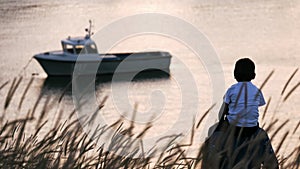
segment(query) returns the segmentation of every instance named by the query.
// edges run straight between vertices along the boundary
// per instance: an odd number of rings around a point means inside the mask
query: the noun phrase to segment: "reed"
[[[18,78],[14,78],[14,79],[8,92],[6,98],[5,102],[4,109],[8,109],[7,108],[9,105],[13,97],[13,96],[15,93],[17,89],[23,78],[24,77],[20,77]]]
[[[267,112],[268,112],[268,109],[270,105],[271,100],[271,96],[268,100],[263,113],[262,116],[262,120],[264,120]]]
[[[22,104],[29,89],[33,82],[34,78],[32,77],[26,87],[22,95],[21,99],[19,103],[18,110],[19,108],[19,111],[22,106]]]
[[[146,124],[142,131],[138,132],[134,132],[136,127],[134,121],[137,111],[133,112],[131,122],[127,127],[122,117],[111,125],[103,125],[99,124],[94,131],[84,132],[81,124],[88,125],[97,123],[95,120],[97,115],[105,105],[108,96],[104,96],[97,109],[93,112],[91,116],[83,116],[78,119],[73,118],[77,110],[65,110],[62,108],[57,111],[55,125],[51,127],[47,126],[49,122],[45,117],[62,103],[62,98],[65,92],[65,89],[63,93],[59,98],[45,97],[42,92],[23,118],[7,121],[2,120],[0,123],[0,168],[96,168],[100,169],[113,168],[140,168],[144,169],[151,168],[199,168],[206,157],[203,155],[206,147],[201,143],[195,142],[195,133],[202,132],[199,127],[215,105],[213,105],[199,117],[192,121],[193,125],[188,140],[176,143],[176,139],[183,136],[182,134],[165,136],[157,140],[158,145],[160,141],[169,140],[167,145],[161,149],[155,147],[145,152],[143,139],[153,124],[150,122]],[[270,111],[271,96],[262,115],[265,130],[271,133],[271,141],[277,140],[278,144],[274,145],[275,152],[279,159],[281,168],[292,169],[299,168],[300,162],[300,145],[289,145],[290,139],[298,138],[300,122],[296,123],[294,128],[289,127],[287,131],[283,130],[288,122],[291,126],[291,119],[281,120],[278,117],[270,121],[266,121],[266,115]],[[225,141],[223,146],[228,147],[217,153],[214,163],[220,163],[223,168],[237,168],[250,166],[251,161],[260,161],[255,155],[260,149],[254,146],[261,142],[263,137],[258,137],[251,140],[242,140],[243,143],[235,149],[229,148],[235,144],[232,130],[220,141]],[[10,103],[14,100],[16,92],[23,78],[21,77],[10,82],[5,82],[0,88],[0,90],[11,83],[6,96],[3,110],[1,116],[8,111]],[[282,90],[279,94],[285,96],[282,101],[287,102],[287,99],[297,90],[299,83],[291,88],[289,92],[285,91],[289,86],[291,81],[295,79],[296,69]],[[23,102],[27,99],[27,94],[34,81],[32,77],[21,95],[21,99],[18,103],[18,111],[21,113]],[[100,138],[107,134],[111,135],[111,141],[106,143],[100,142]],[[263,88],[274,72],[273,70],[262,84],[261,88]],[[70,114],[67,120],[60,119],[65,112]],[[197,149],[195,155],[189,154],[189,148]],[[287,156],[282,147],[288,146],[289,152]],[[33,128],[32,134],[25,131],[28,127]],[[225,155],[231,155],[232,159],[221,159]],[[237,150],[244,150],[242,155]],[[107,143],[108,150],[104,148]],[[42,110],[38,111],[38,105]],[[137,110],[137,104],[134,109]]]
[[[288,93],[284,98],[283,101],[285,102],[297,88],[300,86],[300,82],[298,82]]]
[[[0,87],[0,91],[3,87],[4,88],[8,83],[9,85],[9,81],[4,82]]]
[[[290,83],[294,77],[297,72],[299,68],[295,69],[295,70],[291,75],[285,84],[282,90],[281,95],[283,95],[287,87]]]

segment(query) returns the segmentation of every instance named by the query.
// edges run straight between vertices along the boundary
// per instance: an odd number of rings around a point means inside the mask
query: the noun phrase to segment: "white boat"
[[[161,70],[169,73],[169,68],[171,59],[171,55],[169,52],[159,51],[143,52],[121,53],[98,53],[97,47],[95,43],[91,38],[91,21],[90,23],[90,28],[86,30],[88,34],[84,37],[69,37],[61,41],[62,46],[62,50],[56,51],[46,52],[34,55],[34,57],[39,63],[47,74],[50,76],[72,76],[73,72],[75,72],[78,74],[110,74],[119,73],[136,72],[154,70]]]

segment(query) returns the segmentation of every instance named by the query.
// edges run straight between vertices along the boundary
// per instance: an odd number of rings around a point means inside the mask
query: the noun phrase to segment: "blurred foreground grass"
[[[31,106],[28,110],[25,117],[13,120],[4,120],[8,109],[11,105],[17,90],[22,82],[22,77],[18,77],[11,82],[6,82],[0,85],[0,90],[8,88],[1,113],[0,130],[0,168],[107,168],[111,169],[122,168],[200,168],[202,159],[201,149],[202,145],[193,141],[195,132],[200,132],[198,128],[209,113],[209,109],[200,118],[195,120],[195,124],[190,134],[189,143],[177,143],[170,141],[169,146],[165,147],[164,151],[158,151],[155,147],[150,151],[146,157],[141,153],[143,145],[136,149],[132,147],[132,152],[125,152],[132,146],[138,144],[142,144],[143,137],[152,124],[147,124],[143,131],[138,133],[133,132],[135,127],[134,122],[124,128],[122,118],[110,125],[99,126],[93,133],[87,133],[83,131],[83,126],[92,123],[94,118],[105,104],[106,97],[100,104],[99,107],[91,117],[80,117],[81,119],[75,118],[76,110],[66,110],[70,115],[68,120],[64,121],[60,118],[65,111],[60,110],[53,128],[45,128],[48,122],[46,116],[60,103],[64,93],[58,98],[54,98],[48,97],[44,103],[41,103],[42,95],[37,99],[36,103]],[[270,121],[263,121],[269,109],[271,98],[269,98],[265,111],[260,114],[262,118],[262,126],[268,133],[272,142],[275,138],[280,141],[274,148],[281,167],[289,169],[299,168],[300,162],[299,126],[300,122],[292,128],[287,131],[281,130],[290,120],[282,121],[275,117]],[[279,108],[282,102],[286,102],[293,93],[298,88],[299,83],[292,87],[287,92],[287,87],[294,78],[298,70],[296,69],[285,84],[280,94],[280,101],[277,105]],[[35,78],[31,78],[20,97],[17,105],[20,114],[24,114],[21,110],[24,100],[28,99],[27,94]],[[99,138],[111,128],[116,132],[111,134],[111,140],[108,147],[113,151],[107,151],[103,148],[105,143],[99,142]],[[197,155],[192,156],[185,150],[191,146],[197,146]],[[261,86],[263,88],[273,73],[272,71]],[[288,154],[283,153],[283,147],[289,149]],[[42,104],[42,110],[37,112],[37,106]],[[298,135],[298,141],[288,140]],[[289,144],[291,141],[299,145]],[[26,131],[30,128],[30,135]],[[121,137],[125,135],[130,137]]]

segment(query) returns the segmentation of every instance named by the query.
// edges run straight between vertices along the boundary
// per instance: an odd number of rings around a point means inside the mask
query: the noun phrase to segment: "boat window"
[[[64,46],[65,51],[70,53],[74,53],[73,48],[73,46],[68,44],[65,44],[65,48]]]
[[[85,54],[86,53],[84,49],[83,51],[84,47],[83,45],[76,45],[75,50],[77,55],[78,54]]]
[[[98,53],[97,50],[96,45],[94,44],[88,44],[85,46],[86,48],[87,53],[93,54]]]

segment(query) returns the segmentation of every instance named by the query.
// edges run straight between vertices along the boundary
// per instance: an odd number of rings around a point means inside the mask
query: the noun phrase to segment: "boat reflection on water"
[[[105,87],[109,86],[113,83],[119,83],[128,82],[130,81],[134,83],[152,83],[156,81],[168,80],[170,77],[169,71],[156,70],[153,70],[149,71],[143,71],[133,75],[132,73],[121,73],[117,75],[117,77],[114,75],[103,75],[97,76],[95,77],[86,75],[78,77],[78,81],[75,83],[79,82],[79,83],[83,82],[86,84],[95,84],[95,88],[96,90],[100,89],[101,91],[101,87]],[[46,95],[53,94],[61,94],[63,93],[67,95],[71,95],[72,93],[72,83],[74,82],[71,76],[64,76],[66,77],[58,76],[50,76],[45,79],[43,84],[42,87],[42,93]]]

